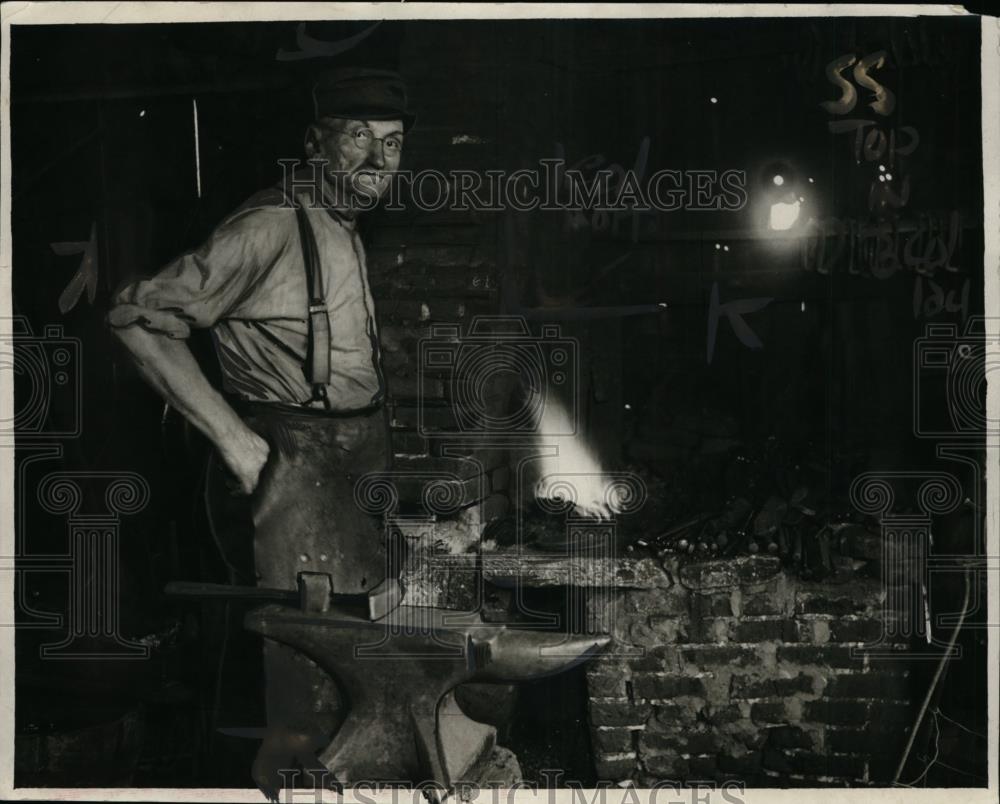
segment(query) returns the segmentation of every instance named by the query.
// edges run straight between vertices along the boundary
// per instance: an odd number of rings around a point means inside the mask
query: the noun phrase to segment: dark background
[[[408,286],[392,267],[400,246],[450,250],[441,259],[488,269],[488,287],[466,293],[475,310],[510,312],[532,307],[535,320],[555,319],[580,342],[583,428],[606,464],[640,465],[669,483],[690,472],[682,446],[670,441],[678,420],[724,421],[748,445],[775,439],[790,453],[824,465],[832,498],[840,499],[859,470],[935,466],[934,442],[913,437],[913,344],[928,323],[953,322],[961,333],[969,316],[982,313],[982,220],[978,21],[973,19],[842,20],[433,22],[381,23],[338,61],[399,68],[407,79],[418,124],[406,140],[404,168],[517,169],[563,154],[568,164],[634,167],[643,140],[648,137],[648,175],[659,168],[745,171],[750,204],[739,212],[682,211],[621,217],[604,229],[592,214],[570,226],[561,212],[453,217],[414,210],[372,213],[364,222],[377,301],[386,306]],[[220,219],[254,191],[279,179],[278,157],[298,157],[310,111],[309,76],[328,59],[281,60],[275,53],[295,50],[295,23],[14,27],[12,41],[13,301],[36,335],[53,323],[81,343],[82,429],[45,468],[133,470],[148,479],[154,496],[145,511],[123,520],[122,632],[181,646],[148,662],[44,663],[34,651],[52,632],[19,630],[18,729],[60,728],[68,700],[80,718],[143,702],[150,719],[137,784],[245,785],[237,748],[219,749],[210,712],[218,678],[213,647],[198,635],[217,633],[219,612],[193,613],[162,598],[165,581],[178,578],[225,579],[199,504],[201,446],[162,405],[113,346],[103,321],[113,289],[132,275],[152,273],[176,254],[198,245]],[[811,216],[871,221],[866,199],[878,163],[854,160],[852,135],[830,135],[821,102],[838,97],[823,68],[835,56],[887,51],[887,64],[872,74],[896,93],[896,109],[882,128],[917,127],[920,147],[892,168],[912,183],[908,204],[885,219],[917,223],[959,212],[962,236],[949,270],[932,277],[945,293],[969,288],[965,312],[927,311],[913,294],[930,295],[930,280],[904,268],[883,279],[841,266],[824,275],[805,267],[799,241],[770,238],[764,222],[778,172],[804,199],[799,227]],[[552,735],[571,734],[580,690],[569,687],[558,700],[547,687],[523,711],[549,737],[536,738],[520,725],[512,748],[558,742]],[[87,240],[93,223],[98,236],[96,297],[60,314],[56,301],[79,267],[81,257],[55,255],[51,243]],[[713,286],[721,301],[770,298],[765,308],[744,318],[764,347],[750,350],[722,316],[710,363],[706,344]],[[26,546],[31,552],[65,551],[65,531],[29,504],[24,509]],[[41,611],[64,607],[64,580],[38,572],[21,585]],[[362,33],[372,23],[308,24],[308,35],[331,42]],[[595,308],[661,303],[666,312],[593,317]],[[192,98],[198,103],[202,192],[196,192]],[[723,493],[711,472],[699,476],[695,495],[709,501]],[[51,417],[70,416],[76,399],[55,394]],[[210,374],[215,370],[209,344],[201,335],[192,342]],[[981,667],[962,662],[969,681],[966,691],[983,682]],[[561,768],[587,749],[562,743]],[[852,116],[871,118],[864,90]],[[21,438],[19,460],[33,452]]]

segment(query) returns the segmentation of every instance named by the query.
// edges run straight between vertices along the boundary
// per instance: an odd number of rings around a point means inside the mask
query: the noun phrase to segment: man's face
[[[325,118],[310,127],[306,148],[308,157],[327,160],[325,169],[339,201],[349,203],[355,201],[359,209],[368,209],[387,191],[392,174],[399,168],[403,143],[403,128],[401,120],[371,121]]]

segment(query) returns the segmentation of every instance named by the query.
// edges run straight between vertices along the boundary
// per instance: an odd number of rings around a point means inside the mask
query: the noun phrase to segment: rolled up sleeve
[[[176,339],[188,338],[192,328],[207,328],[231,314],[254,289],[286,244],[287,236],[275,210],[255,209],[235,214],[220,225],[200,248],[180,256],[151,278],[133,281],[121,288],[115,296],[107,320],[112,329],[136,326]]]

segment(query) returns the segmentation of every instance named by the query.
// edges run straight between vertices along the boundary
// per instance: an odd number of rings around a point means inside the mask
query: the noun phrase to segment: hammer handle
[[[165,592],[168,596],[203,600],[272,600],[299,603],[299,591],[257,587],[195,582],[174,581],[168,583],[165,588]]]

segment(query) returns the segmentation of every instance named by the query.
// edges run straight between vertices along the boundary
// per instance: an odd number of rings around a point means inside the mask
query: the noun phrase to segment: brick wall
[[[890,780],[915,714],[906,663],[897,660],[876,659],[857,648],[880,638],[883,594],[880,581],[862,578],[838,586],[804,582],[782,572],[776,558],[751,557],[666,568],[670,583],[656,588],[619,590],[603,612],[615,635],[615,654],[594,662],[588,670],[590,723],[599,778],[648,785],[658,780],[741,779],[749,785],[784,786],[883,783]]]
[[[403,213],[381,213],[372,224],[367,246],[369,274],[375,298],[389,401],[397,489],[403,502],[433,516],[435,506],[419,505],[428,483],[439,482],[439,491],[448,501],[448,516],[432,518],[453,523],[431,529],[456,552],[476,540],[486,524],[508,512],[506,454],[501,450],[483,450],[458,427],[456,416],[462,377],[447,369],[435,369],[420,365],[420,344],[442,326],[458,327],[463,337],[476,315],[496,314],[499,308],[495,246],[495,223],[491,218],[462,212],[425,213],[408,207]],[[507,403],[510,387],[475,389],[475,399],[500,411]]]

